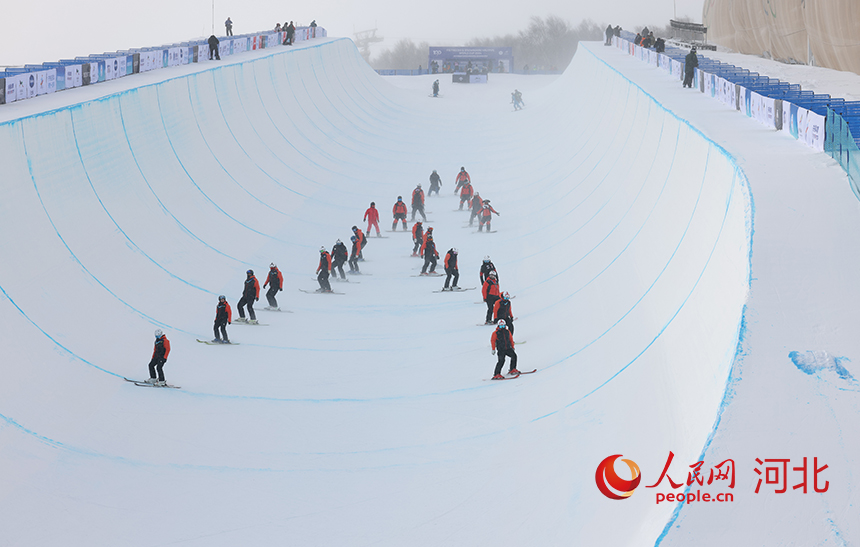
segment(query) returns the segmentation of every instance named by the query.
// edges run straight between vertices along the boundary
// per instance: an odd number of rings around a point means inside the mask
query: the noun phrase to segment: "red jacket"
[[[371,207],[366,210],[364,217],[364,220],[368,220],[372,224],[378,222],[379,218],[379,212],[375,207]]]
[[[158,353],[163,350],[162,359],[166,360],[170,352],[170,345],[169,341],[166,336],[167,335],[162,335],[160,339],[156,339],[154,347],[153,356],[151,357],[155,358]]]
[[[485,206],[481,210],[480,214],[482,218],[489,219],[493,213],[497,214],[498,216],[498,212],[494,209],[489,204]]]
[[[416,222],[413,226],[412,232],[413,240],[414,241],[415,241],[420,238],[421,238],[423,243],[423,235],[424,233],[423,228],[423,224],[420,224]],[[419,237],[418,232],[420,228],[421,234]]]
[[[403,214],[403,215],[407,214],[408,210],[406,205],[403,201],[399,201],[394,204],[393,210],[393,215],[395,216],[399,214]]]
[[[357,239],[357,241],[359,245],[358,247],[359,251],[361,251],[365,245],[366,239],[364,233],[359,229],[355,229],[354,233]]]
[[[482,292],[483,298],[485,302],[490,295],[498,297],[500,295],[498,281],[492,278],[488,277],[484,284],[482,288]]]
[[[319,266],[316,273],[319,273],[324,267],[326,271],[331,271],[331,255],[326,251],[321,253]]]
[[[512,336],[508,329],[499,329],[497,328],[491,336],[491,346],[493,350],[500,349],[512,349],[513,351],[515,345]]]
[[[416,187],[412,194],[412,202],[413,206],[418,205],[423,205],[425,200],[424,199],[424,193],[422,189]]]
[[[501,298],[495,302],[493,310],[493,316],[495,321],[505,318],[513,318],[512,309],[510,305],[510,300],[506,301]],[[509,302],[505,306],[506,310],[506,314],[500,316],[499,313],[503,302]]]
[[[475,191],[470,183],[471,182],[466,182],[462,187],[460,194],[461,200],[470,199]]]
[[[271,269],[270,267],[270,271],[266,281],[263,286],[264,288],[272,281],[274,276],[278,281],[278,288],[282,289],[284,285],[283,282],[283,277],[281,271],[277,268]],[[274,283],[271,284],[274,286]]]
[[[228,302],[225,299],[224,304],[224,312],[222,312],[226,314],[227,322],[229,325],[232,320],[232,310]],[[218,319],[219,314],[221,311],[220,307],[221,303],[219,302],[216,306],[216,319]]]
[[[465,171],[460,171],[457,176],[456,179],[457,187],[463,186],[462,185],[467,182],[470,182],[470,178],[469,174]]]

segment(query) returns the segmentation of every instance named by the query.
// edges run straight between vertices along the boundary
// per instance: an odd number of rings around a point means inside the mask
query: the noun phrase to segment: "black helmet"
[[[245,272],[249,275],[253,275],[254,273],[252,269],[250,269]]]

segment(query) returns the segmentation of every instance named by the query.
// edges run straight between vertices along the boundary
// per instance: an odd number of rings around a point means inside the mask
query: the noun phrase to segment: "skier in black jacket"
[[[691,88],[695,70],[699,63],[696,53],[695,45],[685,58],[685,75],[683,85],[683,87],[687,87]]]
[[[498,275],[496,269],[489,256],[485,256],[482,265],[480,269],[480,277],[481,285],[483,286],[490,272],[496,272],[497,278],[498,280]]]
[[[331,252],[332,260],[332,277],[336,279],[338,271],[342,280],[346,278],[343,268],[343,264],[348,261],[348,251],[344,243],[338,239]]]
[[[428,193],[428,197],[432,195],[435,190],[438,197],[439,191],[442,184],[441,179],[436,170],[433,171],[429,178],[430,186]]]
[[[447,275],[443,291],[458,289],[459,272],[457,264],[458,253],[458,249],[454,248],[451,248],[446,255],[444,262],[444,268]],[[453,284],[450,289],[449,287],[452,278],[453,276]]]
[[[439,257],[432,235],[427,234],[423,247],[423,256],[425,261],[421,271],[421,275],[427,275],[435,273],[438,256]],[[430,267],[429,274],[427,270],[429,265]]]

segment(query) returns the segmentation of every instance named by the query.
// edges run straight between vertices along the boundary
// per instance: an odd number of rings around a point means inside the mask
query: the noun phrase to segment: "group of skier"
[[[506,379],[501,373],[506,357],[511,357],[509,375],[519,375],[513,337],[513,318],[509,294],[500,292],[497,272],[489,256],[485,256],[480,271],[483,301],[487,304],[485,323],[497,325],[491,337],[492,353],[498,356],[493,379]],[[320,287],[316,292],[332,292],[329,276],[346,280],[343,264],[349,263],[349,274],[360,274],[358,262],[363,260],[362,253],[368,238],[358,226],[352,226],[351,251],[339,238],[330,251],[321,246],[317,277]],[[422,186],[418,184],[412,194],[412,220],[413,256],[424,258],[421,275],[435,275],[439,254],[433,236],[433,227],[424,228],[423,223],[426,219]],[[459,193],[461,211],[468,202],[471,212],[469,227],[475,218],[479,218],[479,232],[485,224],[489,233],[491,215],[498,213],[473,190],[468,172],[462,166],[456,178],[455,194]],[[239,317],[235,321],[258,325],[254,306],[260,295],[260,285],[252,269],[246,271],[242,294],[237,304]],[[167,388],[163,368],[170,352],[170,343],[163,331],[156,329],[153,354],[148,366],[150,377],[145,383]],[[231,307],[225,295],[219,295],[213,328],[214,338],[211,343],[231,344],[226,328],[233,320]],[[280,311],[276,296],[284,288],[283,275],[274,262],[270,266],[263,288],[267,288],[268,310]],[[443,264],[446,278],[442,292],[459,290],[458,248],[453,247],[446,252]],[[392,231],[396,230],[398,221],[402,223],[403,231],[407,230],[407,206],[399,195],[393,209]],[[382,237],[379,228],[379,213],[372,201],[363,218],[367,223],[367,235],[375,228],[378,237]],[[430,194],[439,192],[442,182],[435,169],[430,177]],[[416,214],[420,214],[423,219],[415,221]]]

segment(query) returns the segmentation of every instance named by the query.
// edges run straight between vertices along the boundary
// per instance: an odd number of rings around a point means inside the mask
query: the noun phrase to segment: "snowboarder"
[[[366,210],[363,221],[365,219],[368,223],[366,233],[369,235],[371,232],[371,227],[375,227],[377,233],[377,237],[381,237],[378,223],[379,217],[379,213],[375,206],[375,202],[371,202],[370,207]]]
[[[226,296],[220,295],[218,298],[218,303],[216,307],[216,315],[213,328],[215,337],[212,342],[221,343],[230,343],[226,330],[226,325],[231,324],[232,316],[232,310],[227,301]]]
[[[346,276],[343,269],[343,264],[347,262],[348,258],[348,251],[344,243],[339,238],[333,247],[331,252],[332,262],[332,266],[331,270],[333,279],[337,279],[337,274],[339,271],[341,279],[345,280]]]
[[[456,178],[456,186],[454,192],[456,194],[464,183],[471,182],[468,172],[466,172],[465,167],[461,166],[460,170]]]
[[[444,262],[444,267],[446,275],[447,275],[443,291],[454,290],[458,289],[459,272],[457,262],[458,252],[458,248],[451,248],[447,253]],[[449,286],[453,276],[453,283],[449,289]]]
[[[363,249],[366,245],[366,236],[357,226],[353,226],[352,229],[354,235],[356,236],[358,244],[358,261],[364,261],[363,254]]]
[[[489,256],[489,254],[483,258],[483,262],[479,272],[480,277],[480,281],[482,285],[486,282],[487,277],[488,277],[490,272],[494,272],[498,281],[498,275],[496,269]]]
[[[233,36],[233,30],[232,32],[233,23],[230,17],[228,17],[225,22],[226,34],[228,36]]]
[[[474,194],[474,190],[470,182],[466,181],[461,187],[460,196],[460,201],[459,210],[462,210],[465,203],[469,202]]]
[[[483,207],[480,213],[479,224],[479,232],[482,231],[484,225],[486,224],[488,234],[491,230],[491,218],[492,214],[501,215],[495,209],[490,206],[490,200],[483,200]]]
[[[475,218],[479,216],[483,206],[483,202],[478,192],[475,192],[470,202],[471,212],[469,222],[469,226],[472,227]]]
[[[161,329],[156,329],[154,333],[155,337],[154,349],[152,357],[148,366],[150,378],[145,382],[159,386],[165,386],[166,384],[163,372],[163,367],[170,353],[170,344],[168,339]]]
[[[422,248],[422,255],[425,261],[421,271],[421,275],[425,275],[434,274],[437,262],[439,257],[432,235],[428,233],[425,238],[425,242]],[[427,271],[429,265],[430,267],[429,272]]]
[[[392,226],[392,231],[396,231],[397,223],[399,219],[402,223],[403,230],[406,231],[407,229],[407,221],[406,219],[408,210],[406,204],[402,200],[402,196],[398,196],[395,204],[393,208],[393,214],[394,220]]]
[[[503,321],[507,324],[507,328],[512,335],[514,334],[513,316],[511,308],[510,296],[508,292],[506,292],[495,302],[493,310],[493,322]]]
[[[512,334],[508,330],[505,321],[499,321],[497,328],[491,336],[492,355],[498,354],[498,358],[494,373],[493,380],[505,378],[500,374],[505,362],[506,355],[510,357],[510,365],[509,374],[513,374],[518,375],[517,362],[517,355],[514,349],[514,343]]]
[[[320,260],[318,268],[316,272],[319,276],[317,277],[320,287],[316,292],[332,292],[331,286],[329,282],[329,273],[332,263],[330,255],[324,247],[320,247]]]
[[[487,311],[485,321],[487,325],[492,324],[493,311],[496,302],[499,298],[500,293],[498,281],[495,272],[490,272],[483,284],[482,291],[483,300],[487,305]]]
[[[439,194],[439,190],[442,184],[441,179],[436,170],[433,170],[429,178],[430,186],[428,196],[432,195],[435,190],[437,197]]]
[[[420,214],[425,222],[427,219],[424,210],[424,203],[425,199],[421,184],[418,184],[412,193],[412,202],[411,221],[415,220],[416,213],[420,213]]]
[[[352,243],[352,249],[351,254],[349,258],[349,264],[350,268],[349,273],[353,273],[357,274],[360,273],[358,265],[358,255],[360,251],[360,246],[358,238],[354,234],[350,239]]]
[[[412,255],[414,258],[419,256],[418,252],[419,248],[423,245],[424,239],[424,234],[423,223],[419,219],[414,225],[412,231],[412,236],[414,244]]]
[[[432,89],[433,93],[433,97],[438,97],[439,91],[439,81],[438,79],[433,82]]]
[[[281,272],[274,263],[270,263],[270,269],[265,283],[263,287],[269,286],[269,289],[266,294],[269,305],[269,309],[275,310],[279,309],[277,301],[275,297],[278,292],[283,290],[283,277]]]
[[[244,283],[243,294],[237,305],[238,312],[240,317],[236,322],[246,322],[243,307],[247,305],[248,312],[251,324],[257,324],[255,312],[253,306],[255,301],[259,300],[260,287],[258,281],[254,275],[254,271],[249,269],[246,273],[247,277]]]
[[[685,75],[683,83],[683,87],[687,87],[692,88],[692,85],[695,69],[699,65],[695,46],[693,46],[685,59]]]

